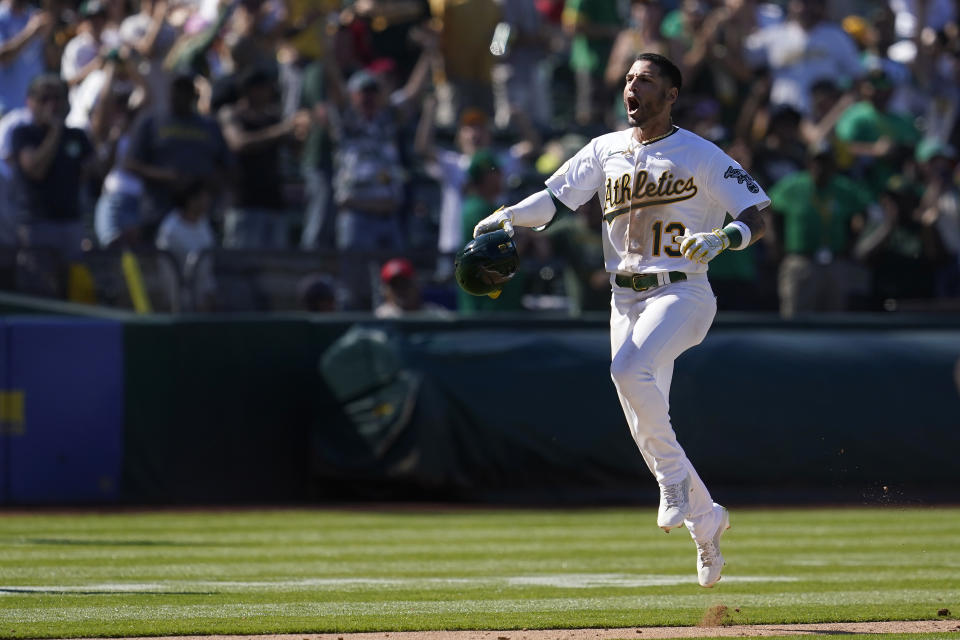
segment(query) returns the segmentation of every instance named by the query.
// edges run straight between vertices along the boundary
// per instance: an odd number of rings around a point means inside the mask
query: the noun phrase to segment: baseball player
[[[612,283],[611,316],[612,378],[634,439],[661,489],[657,524],[667,532],[685,524],[697,546],[698,583],[709,588],[719,580],[724,561],[719,548],[720,537],[730,524],[726,509],[714,501],[677,440],[668,415],[669,391],[675,358],[704,339],[716,312],[716,301],[707,279],[707,264],[722,251],[744,249],[762,236],[764,227],[760,211],[771,202],[759,185],[733,160],[712,143],[672,124],[671,110],[682,84],[681,72],[670,60],[658,54],[639,54],[626,75],[623,98],[631,128],[595,137],[546,181],[546,189],[488,216],[475,227],[474,236],[500,228],[512,233],[514,226],[544,228],[559,211],[574,210],[596,195],[603,204],[603,240],[605,265]],[[735,219],[721,228],[727,212]]]

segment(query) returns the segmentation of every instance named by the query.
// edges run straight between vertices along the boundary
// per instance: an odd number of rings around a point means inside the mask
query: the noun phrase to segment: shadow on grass
[[[185,596],[197,596],[218,595],[217,592],[208,591],[202,592],[178,591],[124,591],[59,589],[55,588],[46,589],[32,588],[0,587],[0,593],[32,595],[109,595],[113,596],[122,595],[145,595],[168,596],[174,595]]]
[[[143,547],[147,546],[168,547],[184,547],[223,546],[222,544],[209,542],[186,542],[155,540],[126,540],[92,539],[50,538],[32,538],[20,542],[20,544],[28,544],[66,546],[126,546]]]

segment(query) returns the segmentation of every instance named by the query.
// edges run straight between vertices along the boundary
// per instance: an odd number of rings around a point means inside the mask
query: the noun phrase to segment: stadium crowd
[[[675,122],[720,145],[766,188],[772,199],[766,238],[748,251],[726,252],[710,264],[711,280],[722,310],[779,310],[784,317],[808,311],[950,308],[960,297],[960,181],[956,155],[960,98],[960,30],[955,0],[352,0],[49,0],[0,0],[0,246],[20,256],[7,288],[31,291],[23,252],[52,249],[65,265],[81,264],[94,251],[168,251],[194,295],[192,309],[231,309],[218,283],[216,262],[238,251],[332,255],[330,274],[311,273],[301,284],[303,309],[375,310],[387,318],[423,308],[438,313],[538,309],[603,310],[609,306],[609,280],[602,271],[599,200],[537,234],[517,231],[524,268],[497,301],[456,294],[451,255],[469,239],[474,224],[500,205],[528,194],[591,137],[626,125],[621,98],[623,76],[638,51],[663,52],[681,67],[684,77]]]

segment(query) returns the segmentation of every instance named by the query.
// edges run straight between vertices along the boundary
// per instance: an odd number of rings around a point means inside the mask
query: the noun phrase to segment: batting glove
[[[474,238],[482,234],[488,233],[502,228],[512,237],[514,234],[512,213],[508,208],[500,207],[494,213],[480,221],[475,227],[473,233]]]
[[[686,232],[681,238],[680,250],[685,257],[694,262],[707,263],[731,245],[730,239],[721,229],[715,229],[710,232],[703,232],[690,235]]]

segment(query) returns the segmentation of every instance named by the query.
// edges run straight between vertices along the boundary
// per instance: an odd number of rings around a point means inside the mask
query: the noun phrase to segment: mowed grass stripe
[[[256,557],[233,556],[156,559],[147,562],[106,556],[99,561],[21,562],[0,567],[0,584],[34,575],[63,582],[71,576],[92,578],[128,574],[169,578],[181,573],[184,578],[206,577],[208,571],[215,571],[219,577],[240,577],[281,571],[283,575],[302,577],[318,574],[325,576],[360,576],[431,575],[439,576],[516,574],[544,571],[673,573],[670,569],[694,556],[692,544],[682,553],[648,554],[627,550],[621,555],[597,556],[585,552],[578,558],[565,559],[561,556],[504,554],[499,558],[444,554],[417,556],[402,560],[368,559],[336,559],[324,560],[285,557],[281,560]],[[861,553],[855,558],[817,554],[752,556],[731,545],[723,550],[730,564],[753,573],[776,574],[788,566],[790,574],[815,574],[844,569],[848,571],[882,569],[890,573],[901,567],[907,579],[912,569],[960,569],[960,557],[953,554],[934,554],[909,561],[912,556],[925,554],[911,552],[892,558],[871,559]]]
[[[375,538],[377,528],[386,525],[419,533],[425,532],[442,537],[447,532],[462,529],[466,534],[481,529],[516,534],[517,528],[536,527],[537,531],[548,533],[553,526],[556,531],[568,531],[571,522],[577,522],[577,530],[587,534],[602,532],[616,526],[631,529],[639,524],[652,524],[656,505],[631,509],[548,511],[479,511],[459,512],[429,511],[396,513],[388,510],[377,512],[279,510],[275,511],[224,512],[208,515],[201,513],[72,514],[64,516],[18,515],[4,517],[0,531],[7,533],[26,533],[33,535],[45,530],[73,535],[81,533],[117,533],[119,528],[130,534],[153,531],[176,535],[195,533],[202,536],[245,535],[249,532],[260,532],[264,536],[304,535],[314,525],[323,524],[328,534],[341,534],[353,539]],[[796,535],[805,531],[820,534],[841,531],[877,534],[896,520],[918,528],[917,533],[933,528],[951,531],[949,520],[956,510],[945,508],[847,508],[843,509],[777,509],[773,510],[733,509],[733,524],[743,519],[753,525],[762,525],[764,533]]]
[[[259,547],[278,544],[308,547],[312,545],[335,544],[338,552],[344,553],[367,548],[382,553],[392,553],[400,549],[411,551],[437,545],[456,545],[471,549],[481,550],[504,543],[516,546],[557,545],[582,545],[588,540],[601,547],[635,543],[638,538],[648,538],[650,533],[659,533],[649,543],[665,546],[675,537],[683,537],[682,530],[671,536],[661,534],[650,522],[621,533],[606,531],[590,532],[568,527],[561,531],[533,530],[526,535],[515,533],[506,536],[502,531],[471,530],[462,534],[448,532],[443,536],[424,534],[404,536],[407,531],[383,524],[393,535],[385,540],[381,532],[369,541],[360,536],[340,539],[323,536],[271,536],[266,533],[253,536],[182,536],[158,535],[151,538],[128,536],[109,537],[110,531],[99,534],[68,535],[60,532],[39,532],[33,536],[13,535],[0,529],[0,546],[14,550],[18,547],[34,547],[34,553],[54,553],[69,549],[79,554],[97,552],[105,548],[117,553],[169,553],[186,549]],[[960,541],[960,532],[953,529],[915,531],[908,528],[878,532],[849,534],[828,531],[814,532],[803,530],[759,535],[749,524],[735,527],[740,541],[756,547],[773,546],[786,537],[797,544],[842,548],[854,545],[873,547],[903,542],[916,546],[932,541]]]
[[[686,535],[682,531],[668,540],[665,535],[651,538],[650,533],[656,531],[649,521],[619,533],[603,530],[580,529],[571,524],[559,530],[532,529],[524,534],[522,524],[513,524],[514,532],[506,536],[501,529],[476,527],[466,531],[424,532],[412,532],[393,522],[384,521],[375,535],[356,535],[340,538],[316,535],[285,536],[267,531],[253,535],[181,535],[161,533],[150,539],[107,531],[91,533],[40,531],[28,536],[9,531],[0,519],[0,546],[11,552],[28,548],[32,557],[59,556],[66,552],[78,557],[96,557],[106,552],[119,555],[166,555],[182,553],[220,553],[235,547],[264,547],[263,552],[280,554],[290,551],[275,546],[301,547],[315,554],[348,555],[361,552],[384,554],[425,552],[438,546],[453,545],[468,551],[481,552],[506,544],[521,550],[529,550],[548,545],[552,548],[564,545],[580,548],[588,544],[599,550],[614,549],[643,540],[646,545],[668,547],[672,539]],[[777,547],[784,538],[789,539],[794,548],[846,549],[852,545],[865,548],[883,547],[896,543],[915,548],[934,542],[939,544],[960,542],[960,532],[941,521],[939,528],[906,526],[896,528],[887,523],[884,531],[857,532],[820,528],[814,531],[804,528],[774,532],[745,518],[745,522],[734,526],[738,541],[754,548]],[[337,545],[334,549],[310,548],[324,544]],[[323,521],[308,526],[324,527]]]
[[[20,568],[53,569],[102,567],[105,562],[143,567],[163,567],[175,564],[216,564],[237,558],[252,564],[307,564],[333,567],[339,565],[362,567],[366,565],[382,566],[394,573],[411,564],[439,566],[463,561],[497,570],[518,563],[549,563],[555,559],[588,558],[592,562],[624,569],[623,560],[656,564],[671,563],[694,551],[689,540],[675,542],[671,547],[648,546],[641,541],[615,546],[576,545],[500,547],[479,550],[454,546],[436,547],[431,551],[417,548],[405,554],[400,550],[387,554],[374,551],[366,554],[360,551],[340,554],[329,550],[321,551],[310,549],[277,551],[245,550],[227,548],[204,552],[194,549],[176,553],[112,553],[107,550],[96,553],[72,553],[68,550],[47,554],[0,548],[0,578],[6,571]],[[960,552],[941,550],[945,546],[959,546],[960,542],[940,541],[926,545],[899,544],[875,548],[858,545],[837,549],[796,546],[772,552],[768,547],[753,548],[731,538],[728,542],[725,538],[724,555],[729,551],[743,562],[769,565],[770,561],[813,569],[826,565],[852,567],[896,566],[960,566]]]
[[[127,563],[122,565],[107,562],[96,565],[66,566],[26,566],[0,568],[0,584],[62,584],[87,581],[124,580],[133,581],[187,578],[250,579],[278,576],[285,578],[366,576],[370,577],[419,576],[449,577],[529,574],[547,572],[623,572],[687,573],[695,555],[687,553],[663,557],[627,556],[607,560],[587,557],[578,559],[472,560],[465,558],[442,561],[366,562],[268,562],[239,557],[227,557],[219,561],[160,564]],[[754,575],[788,575],[811,579],[836,579],[858,582],[880,579],[909,580],[937,575],[960,576],[960,557],[951,561],[935,557],[914,562],[905,557],[898,561],[880,559],[871,564],[867,559],[848,561],[817,556],[812,565],[810,556],[754,558],[725,551],[731,575],[742,573]]]
[[[652,588],[662,591],[661,587],[686,586],[690,582],[689,575],[655,575],[615,576],[608,574],[584,575],[559,574],[500,578],[416,578],[412,579],[316,578],[278,582],[228,581],[163,581],[151,583],[92,583],[84,585],[0,585],[0,599],[30,593],[60,595],[60,603],[67,604],[62,596],[69,597],[73,594],[128,594],[147,593],[157,595],[170,594],[199,593],[204,595],[270,592],[283,593],[296,593],[334,591],[344,593],[371,591],[426,592],[434,591],[446,594],[454,590],[462,594],[472,591],[485,592],[494,588],[499,595],[506,591],[525,589],[531,586],[551,588],[557,591],[578,590],[595,592],[605,590],[621,592],[625,590]],[[794,582],[796,578],[780,577],[734,576],[726,578],[726,583]]]
[[[649,610],[669,608],[678,609],[701,609],[712,601],[710,594],[663,596],[616,596],[600,598],[547,598],[475,600],[471,599],[440,600],[436,601],[410,600],[375,602],[298,602],[267,604],[162,605],[109,607],[105,606],[68,607],[53,609],[25,608],[0,610],[0,622],[76,622],[111,618],[115,620],[156,620],[170,617],[185,618],[231,618],[239,616],[327,617],[332,616],[410,615],[490,612],[495,613],[597,611],[624,609]],[[818,594],[812,593],[769,594],[765,595],[740,594],[735,597],[737,606],[760,607],[794,606],[879,605],[909,604],[942,598],[952,601],[960,601],[960,591],[919,590],[883,591],[847,591]]]
[[[481,576],[459,577],[404,577],[384,578],[347,576],[323,578],[315,577],[281,580],[158,580],[154,582],[135,581],[106,583],[88,582],[80,584],[0,584],[0,607],[4,598],[26,593],[176,593],[201,591],[206,593],[285,592],[364,592],[372,590],[383,592],[412,590],[447,592],[454,587],[462,592],[494,590],[498,593],[524,589],[530,586],[551,587],[558,590],[599,590],[652,589],[689,584],[690,574],[560,574],[540,573],[534,575],[485,577]],[[928,588],[932,584],[952,585],[957,583],[957,572],[950,567],[937,570],[914,570],[906,580],[901,571],[861,571],[853,581],[848,572],[819,574],[805,577],[770,575],[744,575],[730,571],[724,582],[725,586],[743,583],[782,583],[783,591],[806,591],[815,583],[822,591],[830,583],[874,589],[877,583],[898,581],[908,587],[918,582]]]

